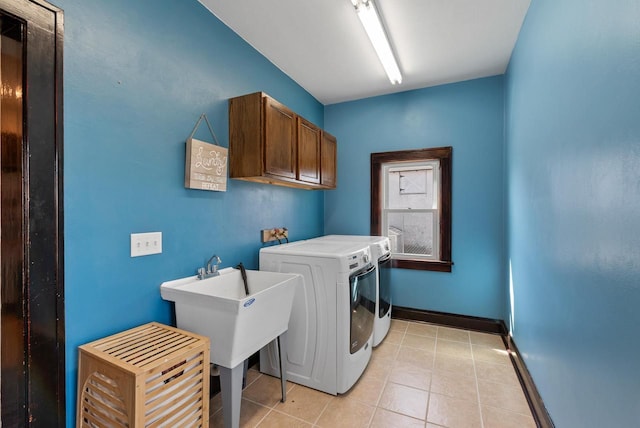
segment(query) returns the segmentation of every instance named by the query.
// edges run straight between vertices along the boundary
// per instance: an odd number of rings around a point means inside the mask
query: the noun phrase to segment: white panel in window
[[[400,195],[408,195],[415,194],[422,195],[426,194],[429,188],[427,181],[432,182],[433,173],[431,169],[418,169],[414,170],[408,170],[399,172],[399,191]]]
[[[437,199],[435,190],[437,177],[431,161],[428,165],[417,165],[397,167],[391,166],[386,168],[386,201],[388,209],[433,209],[437,208]]]

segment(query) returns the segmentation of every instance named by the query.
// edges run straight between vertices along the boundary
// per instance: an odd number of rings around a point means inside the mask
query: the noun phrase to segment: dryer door
[[[379,309],[378,318],[384,318],[391,309],[391,288],[390,284],[391,264],[391,258],[390,254],[385,255],[378,260],[379,296]]]
[[[372,334],[375,315],[376,285],[376,266],[370,265],[350,276],[350,353],[353,354],[362,348],[368,341]]]

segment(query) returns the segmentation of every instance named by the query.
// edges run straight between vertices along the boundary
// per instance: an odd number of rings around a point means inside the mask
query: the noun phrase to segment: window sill
[[[430,260],[410,259],[392,259],[392,267],[397,268],[420,270],[432,271],[445,272],[452,272],[453,261],[434,261]]]

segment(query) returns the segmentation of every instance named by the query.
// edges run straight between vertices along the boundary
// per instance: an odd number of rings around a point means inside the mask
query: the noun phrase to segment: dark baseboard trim
[[[507,331],[505,323],[501,320],[477,317],[440,312],[414,309],[394,306],[392,308],[392,318],[428,322],[447,326],[488,333],[506,335]]]
[[[509,351],[509,355],[535,421],[538,428],[555,428],[555,427],[530,374],[513,340],[507,333],[506,324],[501,320],[459,315],[447,313],[414,309],[394,306],[392,310],[392,318],[425,322],[487,333],[500,334],[506,347]]]
[[[555,426],[549,414],[529,372],[522,358],[520,353],[511,336],[505,335],[503,338],[505,345],[509,351],[509,355],[527,400],[538,428],[554,428]]]

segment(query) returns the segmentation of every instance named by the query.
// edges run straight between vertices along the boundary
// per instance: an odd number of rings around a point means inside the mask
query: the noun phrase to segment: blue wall
[[[160,298],[159,285],[164,281],[190,275],[213,253],[218,253],[227,267],[242,261],[249,267],[257,268],[260,228],[288,226],[291,239],[302,239],[322,234],[323,193],[229,180],[227,193],[184,189],[185,142],[200,114],[206,112],[222,146],[228,146],[228,126],[227,99],[262,89],[318,125],[323,127],[323,106],[227,28],[196,1],[57,0],[56,4],[65,11],[64,67],[65,115],[64,187],[67,426],[74,426],[78,345],[150,321],[172,322],[171,305]],[[163,231],[163,254],[130,259],[129,234],[150,231]],[[205,125],[196,136],[211,142]]]
[[[640,8],[637,0],[605,1],[533,0],[507,72],[506,124],[508,191],[508,261],[512,270],[513,310],[510,315],[513,336],[557,427],[640,427],[640,342],[637,337],[640,318]]]
[[[67,425],[74,427],[78,345],[152,320],[171,323],[171,306],[159,297],[159,283],[190,274],[214,252],[221,256],[225,267],[241,261],[256,268],[260,228],[287,226],[294,241],[326,233],[369,234],[369,153],[374,152],[453,145],[453,273],[393,270],[393,303],[402,306],[509,320],[513,336],[557,426],[640,426],[637,327],[640,323],[640,185],[640,65],[639,58],[640,11],[635,0],[589,2],[533,0],[506,77],[493,77],[324,107],[194,1],[57,0],[56,4],[65,10],[65,151],[64,166]],[[222,145],[228,145],[227,98],[262,89],[338,137],[338,190],[313,192],[230,180],[226,194],[184,189],[184,142],[201,112],[207,113]],[[163,254],[133,259],[129,257],[129,233],[163,231]],[[506,157],[503,156],[503,128],[506,123]],[[196,137],[209,140],[205,126]],[[504,212],[504,186],[508,212]]]
[[[325,233],[354,234],[368,235],[370,231],[370,153],[442,146],[453,146],[452,257],[455,264],[452,273],[446,273],[396,269],[392,273],[392,297],[395,305],[413,308],[500,319],[504,319],[503,215],[503,77],[493,77],[327,106],[325,110],[325,128],[338,138],[338,189],[325,193]]]

